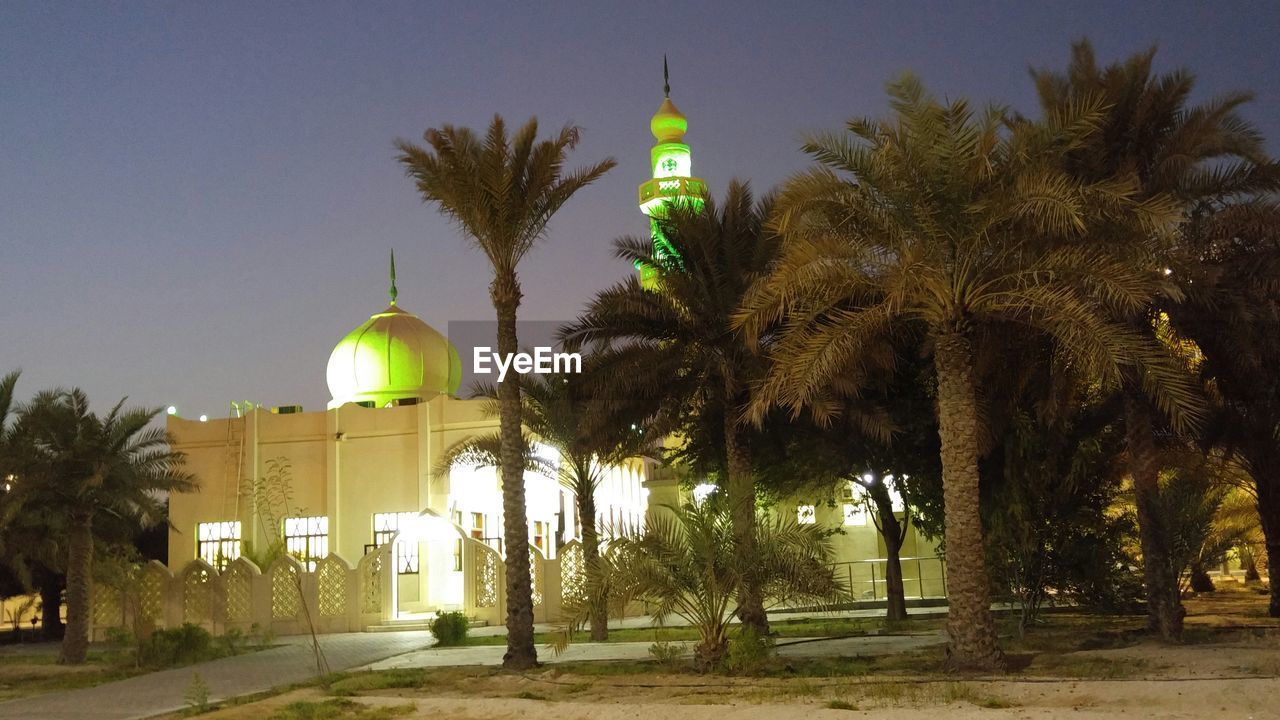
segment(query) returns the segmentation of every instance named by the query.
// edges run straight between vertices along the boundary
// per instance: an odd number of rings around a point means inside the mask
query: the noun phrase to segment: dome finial
[[[664,52],[664,96],[668,98],[670,93],[668,63],[666,54]]]
[[[398,293],[396,285],[396,275],[394,255],[394,249],[392,249],[390,259],[390,297],[391,305],[395,306]]]

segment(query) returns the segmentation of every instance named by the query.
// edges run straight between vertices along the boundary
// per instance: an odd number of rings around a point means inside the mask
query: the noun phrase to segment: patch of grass
[[[0,664],[0,701],[29,697],[47,693],[70,691],[127,678],[144,673],[144,669],[118,664],[107,658],[103,652],[90,653],[85,665],[67,666],[56,664],[57,654],[25,654],[4,655]]]
[[[855,711],[859,708],[854,704],[844,700],[835,699],[827,702],[826,707],[830,709]]]
[[[309,701],[299,701],[291,703],[272,714],[268,720],[385,720],[410,714],[416,710],[416,706],[412,704],[392,706],[370,707],[345,699],[339,698],[319,702]]]
[[[1013,707],[1017,705],[1008,700],[994,695],[982,693],[969,684],[958,682],[951,682],[942,686],[941,694],[943,703],[960,702],[966,702],[979,707],[994,709]]]
[[[1118,679],[1132,677],[1150,668],[1150,662],[1140,658],[1119,659],[1073,654],[1058,655],[1046,654],[1036,658],[1029,669],[1033,673],[1037,672],[1052,676],[1104,680]]]
[[[555,667],[560,673],[587,676],[614,676],[659,673],[665,669],[653,660],[614,660],[612,661],[589,661],[558,663]]]
[[[325,683],[328,693],[335,696],[344,697],[353,695],[366,691],[399,688],[418,688],[427,685],[427,673],[422,669],[392,669],[379,671],[368,671],[342,675]]]
[[[874,659],[855,656],[840,656],[836,657],[794,658],[775,658],[771,664],[760,671],[759,675],[769,677],[799,677],[822,678],[861,676],[870,673],[875,664]]]
[[[891,682],[872,682],[859,684],[856,687],[863,697],[880,705],[887,705],[914,701],[918,693],[918,688],[913,685]]]
[[[513,696],[514,697],[520,699],[546,701],[550,699],[547,696],[529,691],[523,691]]]
[[[791,620],[780,620],[769,623],[771,632],[776,638],[824,637],[838,637],[862,635],[883,631],[902,632],[915,632],[935,630],[942,626],[943,621],[938,619],[913,619],[887,624],[882,618],[807,618]],[[663,627],[659,628],[634,628],[610,629],[607,642],[657,642],[696,641],[700,638],[693,627]],[[506,645],[506,635],[470,635],[461,643],[466,646],[489,645]],[[554,641],[551,633],[536,633],[535,643],[544,645]],[[574,635],[574,642],[586,642],[589,636],[584,630]]]

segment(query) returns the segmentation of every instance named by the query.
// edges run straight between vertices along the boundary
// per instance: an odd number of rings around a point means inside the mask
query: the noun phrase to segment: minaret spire
[[[389,290],[391,305],[395,306],[398,294],[398,290],[396,284],[396,275],[394,254],[394,250],[392,248],[390,258],[390,292]]]
[[[684,140],[688,127],[688,121],[670,98],[669,67],[668,59],[664,53],[663,62],[664,90],[665,96],[657,111],[650,120],[649,127],[656,141],[650,153],[651,178],[640,185],[638,195],[640,209],[650,220],[651,235],[654,243],[654,257],[659,260],[678,257],[677,253],[665,237],[659,222],[670,207],[681,204],[700,208],[706,197],[706,187],[703,180],[692,175],[691,152]],[[654,268],[638,263],[642,281],[648,288],[653,286]]]

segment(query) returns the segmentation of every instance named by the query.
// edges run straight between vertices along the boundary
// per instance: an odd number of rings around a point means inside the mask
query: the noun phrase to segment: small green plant
[[[684,651],[681,645],[676,644],[663,640],[657,640],[648,649],[649,654],[658,664],[666,669],[670,669],[677,664]]]
[[[111,645],[122,647],[131,646],[134,642],[133,635],[127,629],[120,627],[111,627],[104,630],[104,638],[105,642]]]
[[[193,673],[191,681],[184,693],[184,701],[186,705],[186,715],[192,715],[201,714],[209,710],[210,689],[199,673]]]
[[[772,637],[759,635],[753,626],[744,626],[730,642],[724,662],[726,670],[734,674],[751,675],[759,674],[767,669],[773,656],[775,643]]]
[[[221,655],[214,647],[211,634],[201,627],[190,623],[185,623],[179,628],[156,630],[147,641],[138,645],[138,664],[145,667],[155,668],[176,667],[215,658]]]
[[[454,646],[464,644],[469,631],[470,622],[466,615],[460,612],[446,612],[438,615],[430,622],[430,631],[436,637],[438,646]]]
[[[272,645],[275,640],[275,635],[273,631],[268,628],[264,629],[259,623],[255,622],[250,627],[248,637],[258,648],[266,648]]]

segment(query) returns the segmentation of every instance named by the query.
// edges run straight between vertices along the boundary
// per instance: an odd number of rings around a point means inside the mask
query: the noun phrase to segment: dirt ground
[[[937,671],[939,650],[931,649],[884,659],[832,659],[774,667],[762,677],[732,677],[660,670],[652,664],[565,666],[518,674],[483,668],[451,668],[352,674],[321,687],[310,687],[201,716],[213,720],[258,720],[440,718],[463,720],[632,720],[639,717],[667,720],[757,720],[800,717],[816,720],[862,717],[919,720],[932,714],[940,718],[1237,718],[1253,720],[1280,718],[1280,622],[1265,617],[1265,597],[1243,592],[1190,600],[1186,643],[1171,647],[1149,639],[1141,632],[1142,618],[1103,618],[1075,613],[1054,614],[1024,639],[1009,638],[1005,644],[1014,671],[995,677],[953,676]]]

